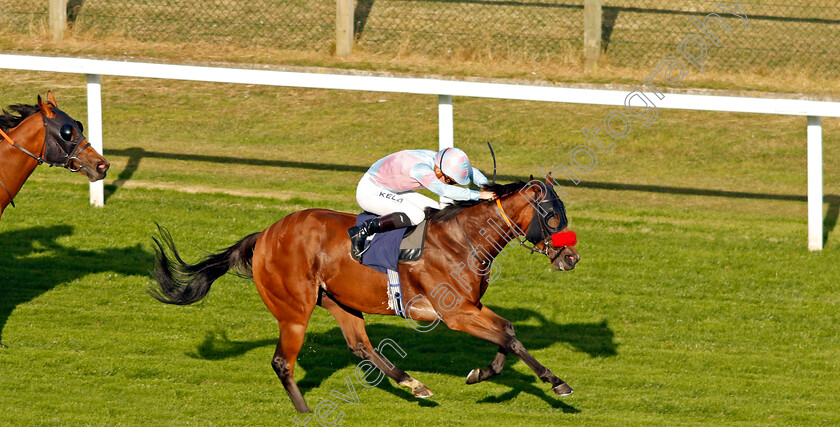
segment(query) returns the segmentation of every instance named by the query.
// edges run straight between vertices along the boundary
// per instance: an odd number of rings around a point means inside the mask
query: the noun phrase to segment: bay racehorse
[[[85,174],[91,182],[105,178],[110,163],[92,148],[84,136],[82,124],[57,108],[57,104],[53,93],[48,90],[46,103],[38,95],[36,105],[18,104],[7,107],[11,112],[3,109],[0,115],[0,218],[9,203],[14,207],[14,198],[37,166],[43,163],[63,167],[71,171]],[[0,341],[0,347],[6,346]]]
[[[110,165],[108,161],[94,150],[84,136],[82,124],[57,108],[55,97],[50,90],[45,103],[38,95],[36,105],[18,104],[7,107],[11,112],[4,109],[0,115],[0,216],[9,204],[14,205],[13,200],[36,167],[43,163],[68,169],[86,175],[91,182],[103,179]]]
[[[230,270],[252,277],[264,302],[279,323],[280,336],[271,364],[299,413],[310,411],[293,377],[293,370],[310,316],[316,305],[327,309],[337,320],[351,352],[371,363],[399,384],[409,388],[416,397],[428,397],[433,394],[427,387],[380,356],[372,346],[366,333],[362,313],[396,315],[386,304],[387,276],[351,259],[347,229],[355,224],[355,215],[322,209],[308,209],[290,214],[263,231],[245,237],[231,247],[196,264],[188,264],[182,260],[168,231],[160,227],[160,238],[155,238],[157,261],[152,273],[158,283],[150,289],[150,295],[163,302],[173,304],[191,304],[203,298],[215,280]],[[486,185],[483,189],[496,193],[496,201],[458,202],[439,211],[430,212],[424,252],[421,260],[399,264],[403,300],[408,301],[405,320],[431,322],[441,319],[450,329],[462,331],[497,345],[498,353],[488,367],[471,371],[466,378],[469,385],[499,374],[509,352],[519,357],[558,395],[571,394],[572,389],[533,357],[516,338],[512,324],[479,302],[493,275],[492,261],[514,238],[520,245],[547,256],[556,270],[571,270],[579,260],[574,233],[567,230],[565,207],[549,183],[550,177],[545,183],[538,181]]]

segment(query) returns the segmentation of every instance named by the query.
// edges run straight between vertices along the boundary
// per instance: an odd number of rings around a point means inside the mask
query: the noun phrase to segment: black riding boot
[[[401,212],[397,212],[368,220],[358,226],[351,227],[348,232],[351,242],[351,255],[356,261],[361,262],[361,257],[367,249],[366,245],[366,241],[368,237],[376,233],[389,231],[410,226],[411,222],[407,215]]]

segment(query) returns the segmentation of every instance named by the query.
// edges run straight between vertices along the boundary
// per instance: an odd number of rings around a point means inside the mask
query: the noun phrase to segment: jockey
[[[359,261],[365,249],[365,239],[372,234],[420,224],[425,218],[424,209],[428,207],[440,209],[440,204],[434,200],[414,191],[425,188],[436,194],[456,201],[475,200],[491,200],[495,195],[490,191],[478,191],[455,186],[455,184],[467,185],[471,182],[480,187],[488,183],[488,179],[477,169],[472,167],[466,154],[458,148],[446,148],[437,152],[423,149],[398,151],[375,162],[364,175],[357,186],[356,197],[359,206],[366,211],[380,216],[348,229],[351,241],[351,256]]]

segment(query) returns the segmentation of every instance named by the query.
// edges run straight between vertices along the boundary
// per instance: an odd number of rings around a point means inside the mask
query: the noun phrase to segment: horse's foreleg
[[[535,359],[516,338],[512,325],[509,321],[497,315],[486,307],[479,308],[472,306],[466,306],[461,310],[454,310],[444,313],[444,320],[451,329],[462,331],[500,346],[500,352],[493,361],[501,360],[503,366],[504,356],[499,356],[503,351],[515,354],[533,370],[541,380],[550,383],[554,392],[559,395],[568,395],[574,391],[562,380]]]
[[[533,370],[542,381],[550,383],[554,392],[559,395],[563,396],[568,395],[573,393],[573,389],[566,383],[537,361],[515,337],[511,336],[509,351],[514,353]]]
[[[366,333],[364,322],[361,312],[342,305],[336,301],[328,294],[324,293],[319,304],[329,311],[336,319],[346,340],[348,347],[352,353],[365,360],[369,361],[382,372],[400,385],[411,389],[414,397],[427,398],[433,395],[430,389],[397,367],[387,359],[379,355],[372,346]]]

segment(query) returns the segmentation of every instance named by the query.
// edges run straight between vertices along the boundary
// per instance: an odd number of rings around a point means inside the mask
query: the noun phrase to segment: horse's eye
[[[550,213],[548,218],[547,219],[546,223],[549,227],[553,228],[557,228],[560,224],[560,218],[558,214],[556,213]]]
[[[73,126],[70,124],[66,124],[62,126],[60,130],[60,134],[61,138],[68,142],[72,141],[73,135]]]
[[[76,123],[82,133],[84,133],[84,128],[83,124],[79,121],[74,122]]]

